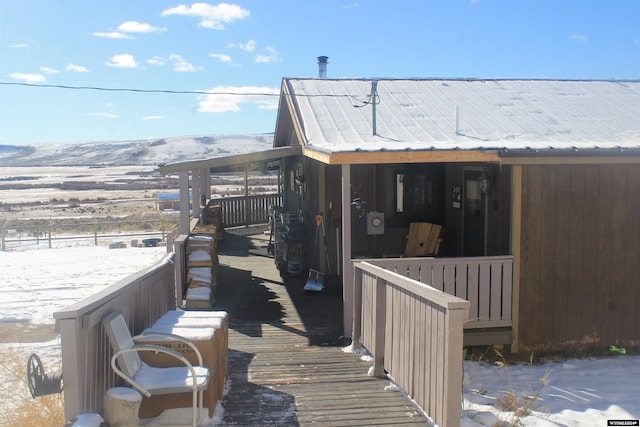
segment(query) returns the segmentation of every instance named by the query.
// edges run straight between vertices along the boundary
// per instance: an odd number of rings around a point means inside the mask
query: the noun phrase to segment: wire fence
[[[66,220],[61,222],[53,220],[46,223],[39,221],[28,221],[18,224],[0,224],[0,250],[4,251],[37,247],[46,247],[50,248],[63,246],[114,245],[120,247],[129,246],[157,246],[161,242],[165,242],[167,236],[176,226],[175,221],[161,220],[146,220],[110,220],[106,221],[96,220],[91,221],[81,220],[70,223]]]

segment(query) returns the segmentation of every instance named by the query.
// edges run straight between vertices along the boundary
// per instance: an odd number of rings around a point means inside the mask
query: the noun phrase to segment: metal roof
[[[303,131],[305,148],[325,153],[419,150],[573,150],[630,149],[635,152],[640,148],[640,81],[566,80],[382,79],[311,79],[288,78],[284,80],[285,89],[291,97]],[[373,80],[377,82],[375,124],[377,130],[373,135],[373,105],[370,98]]]

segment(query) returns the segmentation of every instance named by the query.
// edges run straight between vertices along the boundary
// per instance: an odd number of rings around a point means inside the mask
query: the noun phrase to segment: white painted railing
[[[439,290],[466,300],[470,302],[469,320],[464,327],[468,329],[475,328],[508,327],[512,326],[513,257],[514,256],[493,256],[491,257],[445,258],[389,258],[368,260],[368,262],[429,285]]]
[[[166,312],[176,308],[176,301],[174,281],[174,254],[168,254],[159,264],[131,275],[98,293],[52,314],[56,321],[56,328],[61,337],[64,390],[65,418],[70,419],[81,413],[101,412],[104,393],[118,381],[111,370],[110,363],[111,349],[101,321],[104,316],[114,310],[120,310],[124,315],[133,334],[137,334],[151,325]]]
[[[445,293],[412,279],[365,261],[358,261],[354,264],[354,320],[352,336],[355,348],[363,344],[374,356],[374,376],[383,376],[385,370],[418,404],[437,425],[456,427],[460,425],[462,374],[463,326],[468,316],[470,302]]]

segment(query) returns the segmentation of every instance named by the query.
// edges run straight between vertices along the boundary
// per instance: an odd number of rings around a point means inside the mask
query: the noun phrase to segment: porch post
[[[342,243],[343,247],[342,254],[343,278],[343,322],[344,336],[352,338],[353,312],[354,269],[351,260],[352,249],[351,234],[351,169],[349,164],[343,164],[341,167],[342,183]]]
[[[245,168],[244,175],[244,219],[245,227],[249,227],[250,223],[250,212],[249,193],[248,174],[248,170],[249,169]]]
[[[184,171],[179,173],[179,184],[180,206],[180,232],[183,234],[189,234],[190,214],[189,203],[190,199],[189,194],[189,171]]]
[[[512,301],[511,305],[512,309],[511,315],[512,327],[512,336],[511,351],[514,353],[519,351],[520,344],[519,341],[519,306],[520,284],[521,243],[522,217],[522,166],[518,165],[512,165],[511,188],[511,245],[512,243],[511,252],[513,256],[513,280]]]
[[[201,175],[201,169],[194,169],[192,172],[192,214],[193,218],[200,218],[201,211],[200,204],[200,199],[202,192],[201,186],[202,182]]]
[[[202,187],[203,192],[202,192],[205,196],[207,200],[211,199],[211,173],[210,168],[203,168],[201,172],[202,184],[201,189]]]

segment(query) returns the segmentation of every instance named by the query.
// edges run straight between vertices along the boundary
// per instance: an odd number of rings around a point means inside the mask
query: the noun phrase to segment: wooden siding
[[[640,316],[637,308],[640,303],[640,174],[640,166],[636,164],[623,165],[563,165],[523,166],[522,183],[522,207],[519,341],[520,350],[576,348],[640,344]]]

